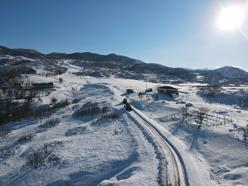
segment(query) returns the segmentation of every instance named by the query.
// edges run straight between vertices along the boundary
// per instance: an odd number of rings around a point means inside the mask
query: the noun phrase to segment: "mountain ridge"
[[[222,67],[214,70],[216,71],[223,75],[224,77],[234,79],[239,78],[243,79],[244,78],[248,78],[248,72],[240,68],[231,66],[226,66]]]
[[[161,78],[174,80],[195,81],[199,81],[198,77],[204,77],[203,82],[215,83],[219,81],[225,82],[226,81],[231,81],[235,80],[248,81],[248,72],[239,68],[230,66],[225,66],[214,70],[204,69],[196,70],[192,69],[182,68],[169,67],[161,64],[153,63],[147,63],[136,59],[121,55],[111,53],[106,55],[96,53],[88,52],[61,53],[56,52],[45,54],[33,49],[20,49],[22,48],[12,49],[4,46],[0,46],[0,55],[21,56],[38,60],[47,60],[52,62],[53,60],[66,59],[74,60],[74,64],[83,67],[91,68],[99,67],[97,68],[119,69],[121,73],[121,71],[129,71],[133,73],[142,74],[157,74]]]

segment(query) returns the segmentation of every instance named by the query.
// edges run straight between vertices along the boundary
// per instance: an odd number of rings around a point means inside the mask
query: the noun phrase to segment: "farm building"
[[[158,92],[161,93],[166,94],[172,96],[174,94],[179,95],[178,89],[170,86],[161,86],[157,88]]]

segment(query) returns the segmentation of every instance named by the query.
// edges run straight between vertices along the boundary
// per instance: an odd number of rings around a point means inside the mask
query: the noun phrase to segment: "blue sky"
[[[53,52],[63,52],[90,51],[104,54],[115,53],[130,56],[148,62],[154,62],[163,64],[168,66],[192,68],[214,68],[226,65],[231,65],[241,67],[248,70],[248,42],[239,32],[235,31],[230,32],[217,30],[216,21],[220,8],[220,0],[127,0],[0,0],[0,45],[4,45],[11,48],[32,48],[46,53]],[[243,30],[248,33],[248,24]]]

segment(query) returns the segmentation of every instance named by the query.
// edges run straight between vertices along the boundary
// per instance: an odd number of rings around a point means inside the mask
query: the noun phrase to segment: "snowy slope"
[[[70,100],[77,98],[83,99],[77,103],[73,104],[52,114],[49,118],[58,118],[61,120],[59,124],[51,128],[41,128],[40,126],[46,122],[47,118],[36,118],[28,119],[4,125],[2,129],[11,131],[8,135],[0,137],[1,142],[0,171],[0,185],[59,185],[63,184],[78,185],[91,185],[111,183],[126,185],[144,183],[140,185],[157,185],[157,161],[153,147],[145,138],[143,134],[125,113],[122,107],[114,99],[110,89],[103,84],[88,84],[84,79],[80,79],[69,72],[61,77],[65,78],[63,84],[57,84],[59,90],[48,96],[66,97]],[[87,102],[104,102],[113,106],[119,115],[119,120],[113,120],[101,119],[97,117],[90,118],[76,118],[72,117],[73,112]],[[35,152],[43,153],[46,152],[47,158],[37,167],[29,165],[29,160]],[[20,142],[21,137],[31,135],[31,139]],[[40,79],[35,76],[29,77],[36,82]],[[72,87],[78,90],[71,93]],[[49,98],[44,98],[44,102],[48,102]],[[54,80],[56,83],[57,76]]]
[[[239,78],[243,79],[244,78],[248,78],[248,72],[245,71],[241,69],[236,67],[226,66],[215,70],[217,72],[218,72],[225,77],[228,78],[234,79]]]
[[[125,95],[136,108],[140,110],[176,147],[185,160],[192,185],[245,185],[248,181],[248,171],[247,160],[248,149],[242,138],[241,133],[236,129],[246,126],[248,111],[231,105],[209,102],[205,100],[197,94],[199,84],[181,84],[176,86],[180,91],[180,96],[171,98],[159,94],[158,99],[155,99],[157,83],[111,77],[107,78],[95,78],[87,76],[76,76],[74,72],[79,72],[82,68],[69,64],[70,60],[65,60],[63,66],[69,69],[64,74],[55,76],[31,75],[26,76],[33,82],[54,82],[56,90],[42,97],[42,104],[49,104],[52,97],[56,97],[58,101],[68,99],[69,105],[42,117],[27,118],[1,126],[0,131],[10,130],[10,134],[0,135],[0,185],[106,185],[158,185],[161,179],[160,170],[161,157],[156,149],[157,145],[151,137],[142,127],[141,121],[134,120],[123,108],[120,103]],[[232,122],[223,125],[198,128],[178,120],[171,120],[171,114],[180,115],[180,109],[188,103],[192,104],[192,109],[207,108],[209,113],[221,118],[231,118]],[[89,103],[96,103],[102,106],[107,105],[114,113],[118,115],[118,119],[104,118],[102,114],[75,116],[75,112]],[[143,91],[148,88],[153,88],[153,92],[147,94],[140,99],[138,95],[138,91]],[[52,118],[59,119],[58,123],[52,127],[46,127],[46,122]],[[129,95],[125,94],[126,89],[133,89],[135,93]],[[232,90],[236,87],[226,87],[227,90]],[[62,83],[58,83],[60,78],[64,79]]]

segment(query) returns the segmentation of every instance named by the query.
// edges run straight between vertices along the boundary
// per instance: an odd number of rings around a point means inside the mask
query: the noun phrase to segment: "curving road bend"
[[[159,158],[160,163],[159,170],[159,184],[162,186],[190,186],[189,182],[185,164],[181,155],[177,150],[175,146],[151,123],[150,123],[148,119],[145,118],[143,113],[136,109],[132,106],[134,112],[130,112],[131,117],[133,117],[150,136],[155,142],[160,153]]]

